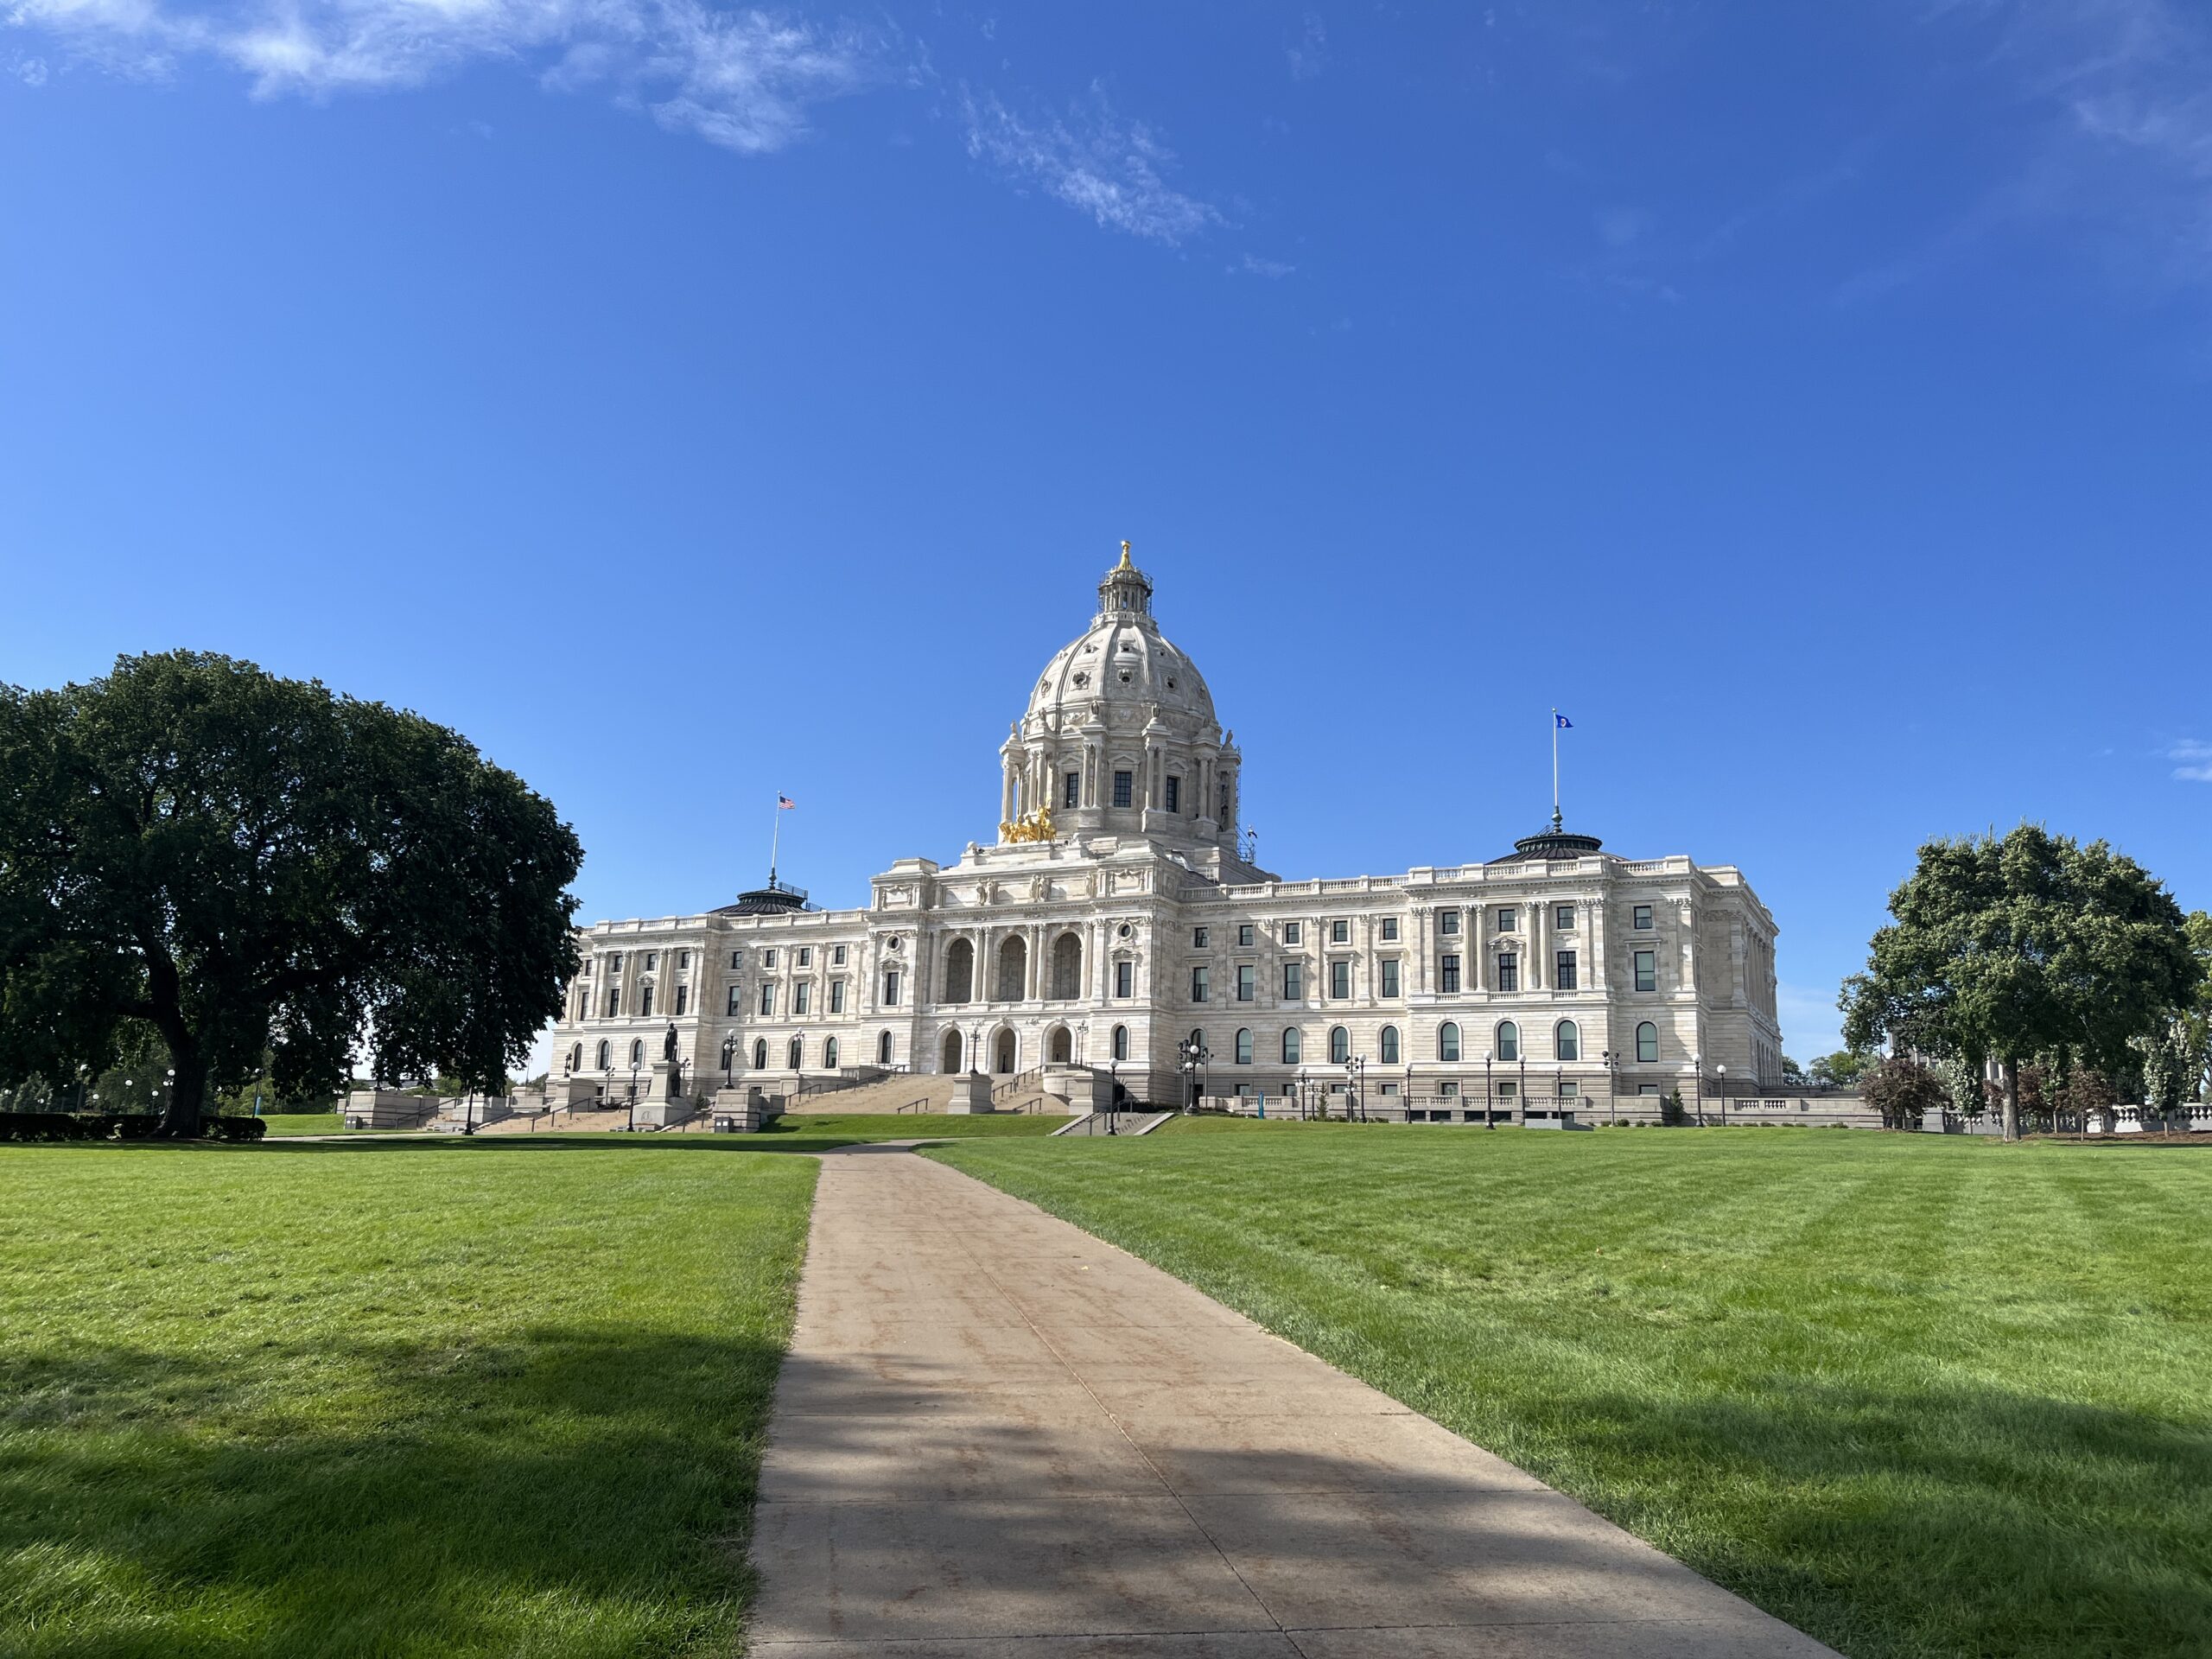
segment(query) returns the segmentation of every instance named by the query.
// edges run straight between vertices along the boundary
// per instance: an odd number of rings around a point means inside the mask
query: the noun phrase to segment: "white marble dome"
[[[1100,585],[1101,607],[1085,632],[1054,654],[1033,687],[1023,723],[1025,732],[1062,732],[1079,728],[1096,715],[1103,723],[1126,725],[1128,714],[1141,707],[1147,720],[1159,715],[1187,732],[1211,731],[1218,726],[1211,692],[1192,658],[1164,637],[1151,613],[1152,583],[1129,563],[1126,544],[1122,561]]]

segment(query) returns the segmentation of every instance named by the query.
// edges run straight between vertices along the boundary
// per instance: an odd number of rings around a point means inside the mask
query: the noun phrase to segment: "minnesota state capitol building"
[[[729,1082],[791,1095],[900,1073],[986,1073],[1003,1081],[1109,1073],[1133,1100],[1173,1105],[1192,1091],[1435,1117],[1545,1119],[1564,1104],[1620,1103],[1653,1115],[1668,1088],[1705,1093],[1724,1077],[1746,1093],[1779,1082],[1774,920],[1738,869],[1680,857],[1624,859],[1554,821],[1500,857],[1385,876],[1287,880],[1255,865],[1237,832],[1243,759],[1194,662],[1165,637],[1154,613],[1154,587],[1122,547],[1086,630],[1048,660],[1004,744],[996,841],[969,844],[955,864],[906,857],[876,877],[865,908],[817,909],[778,881],[700,915],[590,925],[552,1053],[567,1097],[707,1094]]]

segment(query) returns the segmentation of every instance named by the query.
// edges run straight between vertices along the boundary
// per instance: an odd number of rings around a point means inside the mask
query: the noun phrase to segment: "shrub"
[[[203,1133],[209,1138],[229,1142],[244,1142],[257,1141],[265,1137],[267,1124],[259,1117],[218,1116],[203,1120]]]
[[[1679,1088],[1675,1087],[1662,1097],[1660,1109],[1662,1126],[1680,1127],[1688,1124],[1688,1117]]]

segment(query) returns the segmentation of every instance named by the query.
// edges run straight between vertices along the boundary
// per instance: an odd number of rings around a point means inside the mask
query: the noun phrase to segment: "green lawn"
[[[2028,1146],[1856,1132],[1745,1130],[1577,1134],[1193,1121],[1137,1141],[957,1145],[929,1154],[1042,1205],[1177,1274],[1276,1332],[1546,1478],[1689,1564],[1853,1656],[2180,1656],[2212,1652],[2212,1152],[2187,1147]]]
[[[283,1113],[263,1115],[267,1136],[273,1138],[311,1135],[335,1134],[344,1129],[341,1116],[334,1111],[327,1113]]]
[[[785,1339],[817,1165],[797,1156],[672,1155],[652,1144],[435,1143],[364,1139],[346,1146],[0,1147],[0,1653],[14,1656],[643,1655],[730,1652],[749,1589],[743,1551],[766,1410]]]
[[[845,1142],[912,1139],[961,1139],[1046,1136],[1069,1121],[1065,1116],[1018,1115],[967,1116],[934,1115],[790,1115],[775,1120],[764,1135],[794,1135],[808,1139],[833,1139]]]

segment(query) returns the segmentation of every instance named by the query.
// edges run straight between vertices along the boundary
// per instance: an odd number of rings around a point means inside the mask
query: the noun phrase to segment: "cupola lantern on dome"
[[[1099,588],[1101,615],[1110,616],[1117,614],[1148,616],[1154,588],[1150,580],[1131,562],[1131,543],[1125,538],[1121,543],[1120,563],[1109,571]]]

